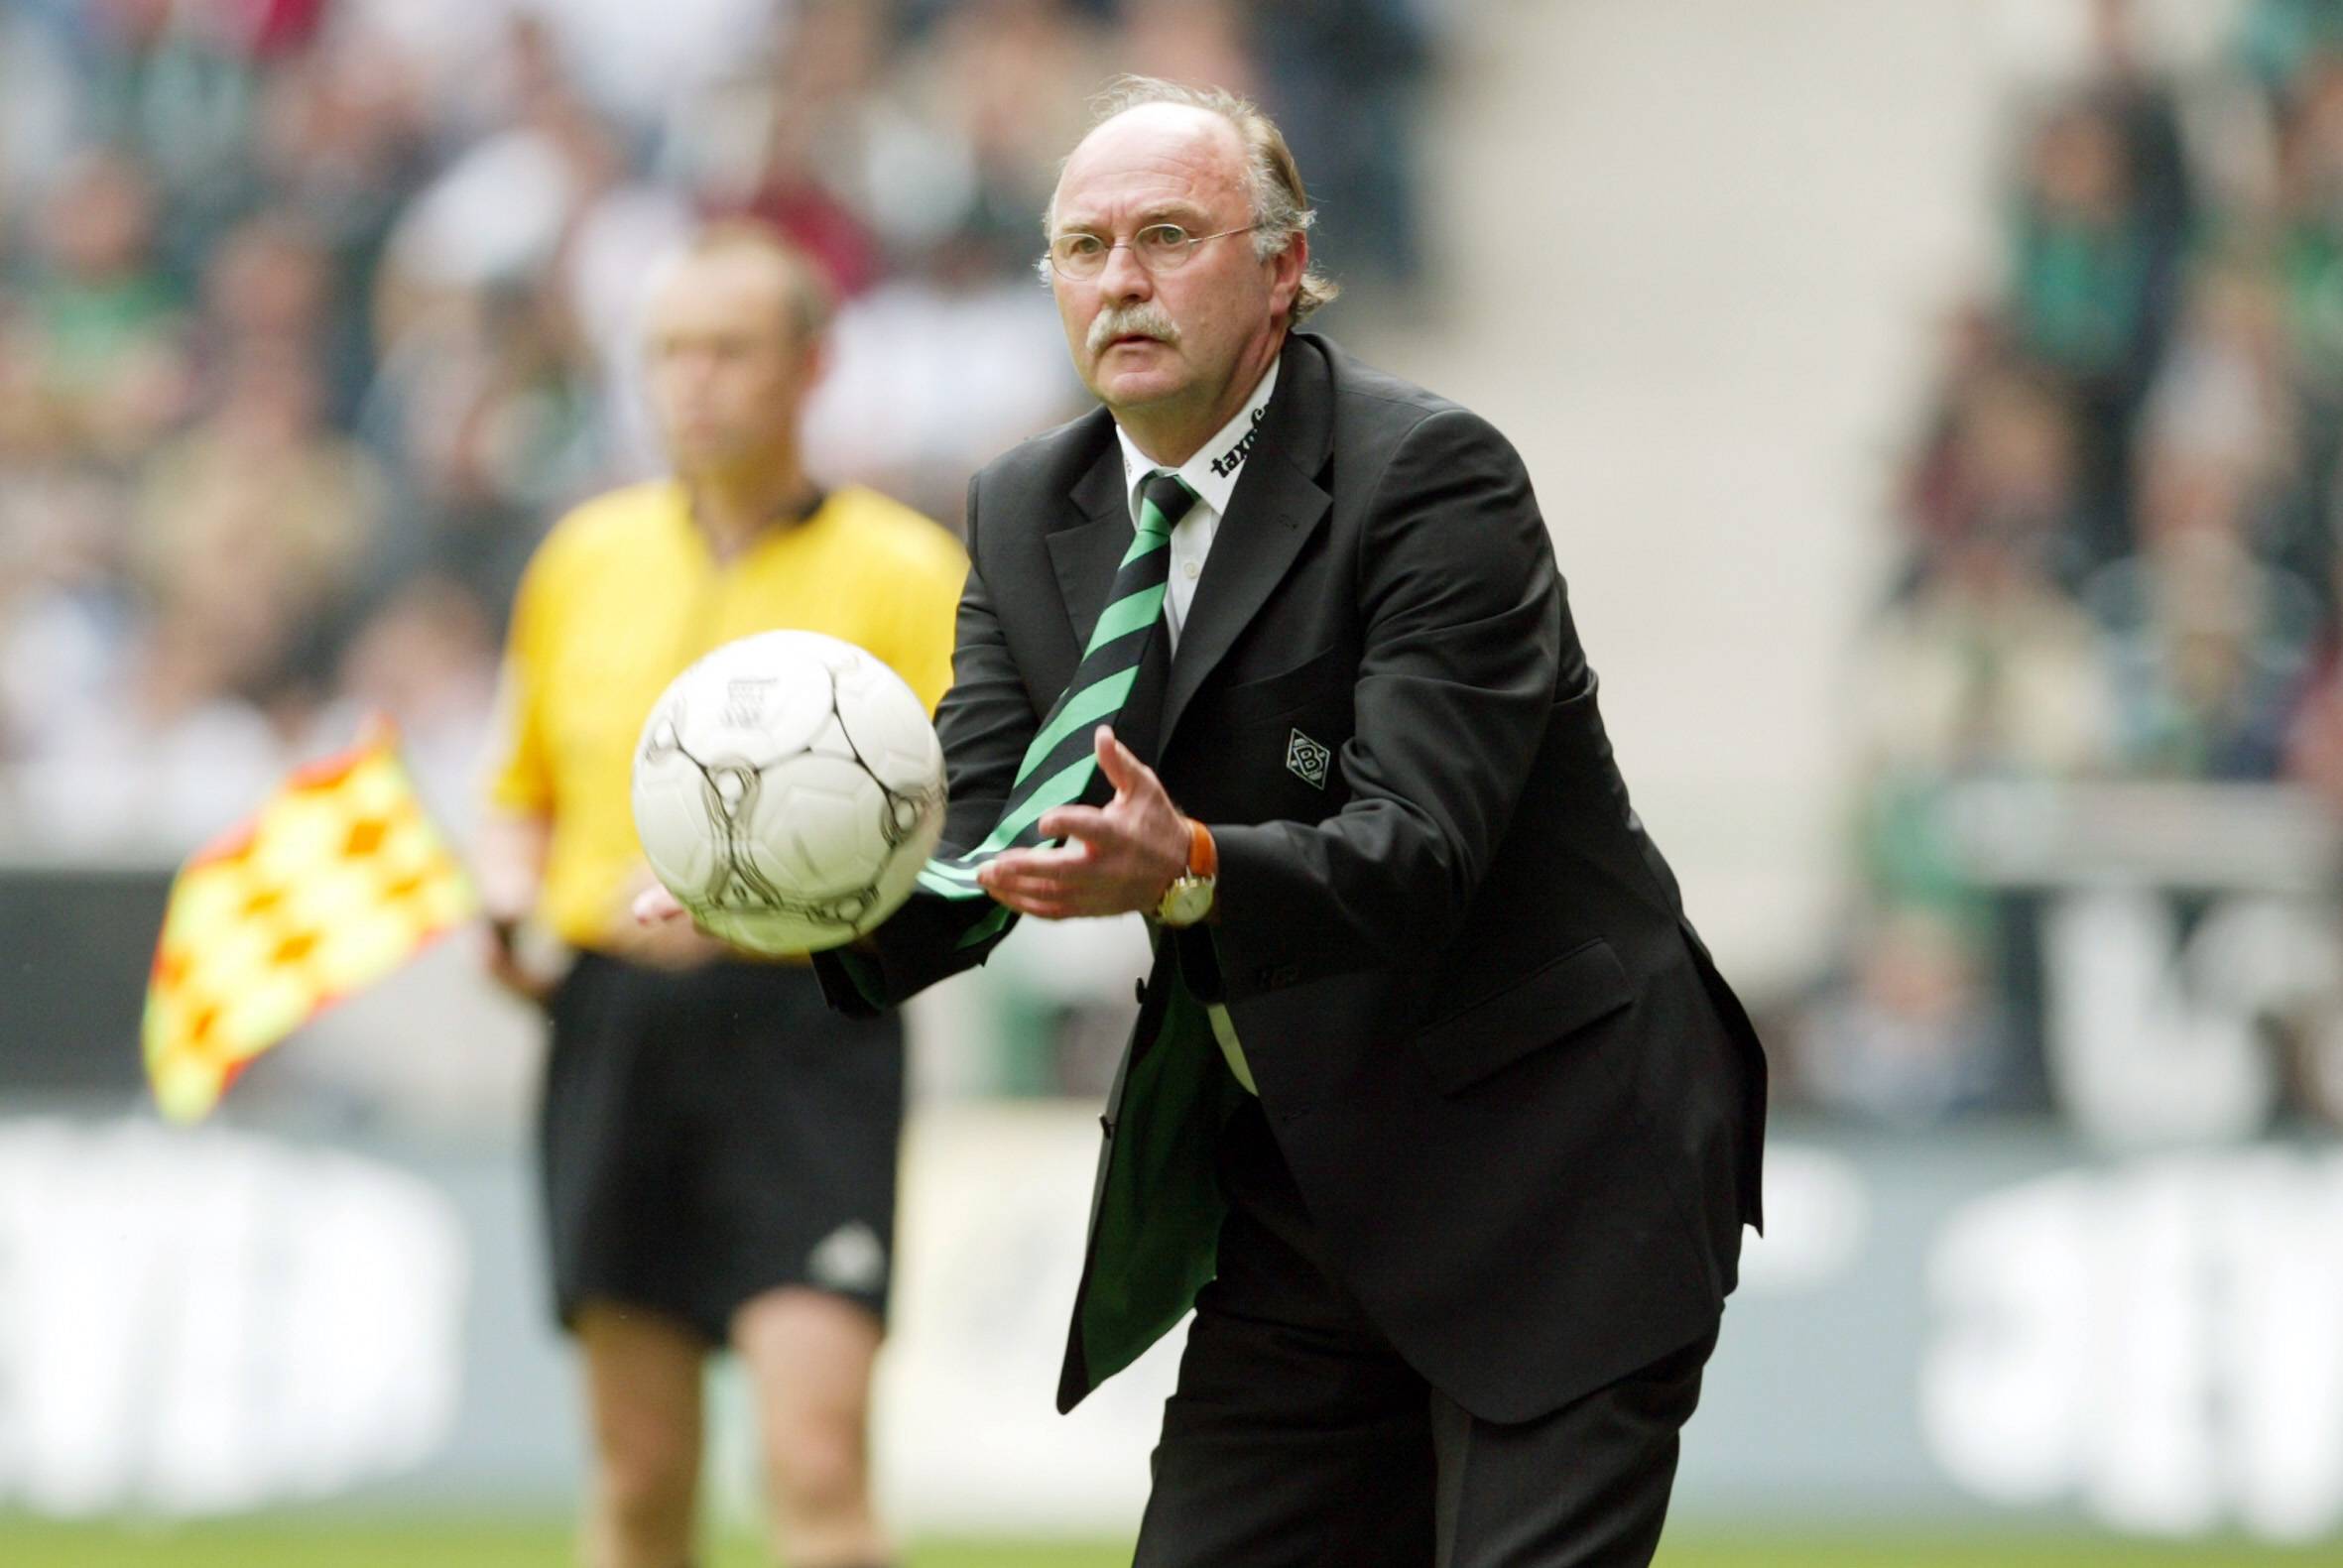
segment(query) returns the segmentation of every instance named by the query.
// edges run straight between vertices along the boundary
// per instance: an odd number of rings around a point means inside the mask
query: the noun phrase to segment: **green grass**
[[[566,1568],[573,1561],[565,1529],[557,1524],[367,1524],[290,1515],[261,1521],[165,1527],[56,1524],[0,1517],[0,1563],[10,1568]],[[2343,1545],[2288,1552],[2238,1545],[2160,1546],[2067,1537],[1828,1534],[1812,1537],[1759,1530],[1740,1540],[1723,1539],[1710,1524],[1704,1532],[1689,1531],[1663,1550],[1658,1568],[2343,1568]],[[1128,1568],[1129,1550],[1108,1545],[927,1543],[911,1551],[906,1568]],[[734,1540],[711,1553],[704,1568],[767,1568],[768,1560],[752,1541]]]
[[[403,1524],[357,1523],[288,1516],[251,1522],[189,1524],[182,1526],[72,1525],[0,1517],[0,1564],[8,1568],[569,1568],[575,1559],[566,1527],[556,1523]],[[1101,1545],[992,1543],[981,1545],[929,1543],[911,1551],[906,1568],[1128,1568],[1129,1551]],[[770,1568],[770,1560],[753,1540],[725,1540],[705,1558],[704,1568]]]
[[[1898,1536],[1837,1534],[1809,1537],[1754,1531],[1750,1539],[1732,1542],[1687,1533],[1682,1544],[1665,1544],[1656,1568],[2339,1568],[2343,1559],[2335,1550],[2293,1551],[2235,1544],[2162,1545],[2072,1536],[2052,1537],[1945,1532]]]

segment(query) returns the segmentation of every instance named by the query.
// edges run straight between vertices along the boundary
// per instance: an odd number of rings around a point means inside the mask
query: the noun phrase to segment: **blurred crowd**
[[[968,472],[999,449],[1080,407],[1048,296],[1031,272],[1054,162],[1078,135],[1088,94],[1119,69],[1213,81],[1256,95],[1285,123],[1324,213],[1318,253],[1364,303],[1406,299],[1421,273],[1410,170],[1416,108],[1437,42],[1421,0],[12,0],[0,9],[0,842],[50,851],[176,855],[249,808],[292,759],[347,739],[360,709],[393,715],[427,790],[460,829],[472,797],[504,610],[527,552],[564,505],[659,466],[635,385],[635,312],[646,271],[700,218],[747,213],[769,220],[816,256],[842,296],[830,371],[809,418],[810,460],[824,479],[865,481],[954,522]]]
[[[2343,2],[2251,0],[2209,69],[2162,66],[2130,5],[2092,0],[2088,70],[2017,106],[2002,205],[1999,288],[1953,311],[1944,328],[1928,413],[1900,487],[1900,569],[1859,659],[1863,895],[1839,980],[1813,1020],[1800,1086],[1829,1103],[1908,1121],[2042,1095],[2037,937],[1961,865],[1946,802],[1977,784],[2291,784],[2343,811],[2343,670],[2337,532],[2343,525]]]

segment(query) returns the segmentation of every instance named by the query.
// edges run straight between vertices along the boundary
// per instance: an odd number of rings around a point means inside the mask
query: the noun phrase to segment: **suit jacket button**
[[[1114,1123],[1111,1118],[1102,1115],[1099,1120],[1103,1135],[1111,1139],[1114,1132]]]
[[[1135,981],[1134,995],[1135,1003],[1144,1006],[1147,999],[1147,987],[1145,979]]]

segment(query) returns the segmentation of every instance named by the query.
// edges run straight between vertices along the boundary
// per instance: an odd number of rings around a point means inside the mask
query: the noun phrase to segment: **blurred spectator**
[[[1936,546],[1930,568],[1909,600],[1894,607],[1868,638],[1860,659],[1863,753],[1873,776],[1938,778],[1956,776],[2051,778],[2072,776],[2101,764],[2109,755],[2113,717],[2100,640],[2092,621],[2057,582],[2050,568],[2062,516],[2054,507],[2058,427],[2023,423],[2042,406],[2017,403],[1997,414],[2010,427],[1995,436],[2017,449],[2002,461],[2044,464],[2051,474],[2017,472],[2005,488],[1983,490],[1984,503],[1960,534]]]
[[[2240,23],[2239,55],[2261,85],[2275,99],[2284,99],[2300,79],[2305,62],[2316,55],[2343,48],[2343,4],[2336,0],[2252,0]]]
[[[1797,1091],[1834,1110],[1896,1125],[1923,1125],[1988,1101],[2008,1069],[2006,1025],[1990,972],[1981,964],[1978,935],[1945,911],[1909,905],[1873,913],[1859,925],[1849,978],[1828,992],[1810,1020],[1797,1059]]]
[[[294,657],[300,641],[343,609],[380,538],[386,498],[383,476],[361,448],[323,423],[320,389],[303,345],[256,341],[238,348],[215,409],[191,430],[155,453],[142,482],[132,554],[152,600],[184,624],[275,621],[279,646],[251,645],[251,662],[230,666],[233,683],[257,697],[290,672],[269,661]]]
[[[203,276],[204,304],[212,324],[230,342],[259,339],[290,343],[314,341],[325,333],[330,286],[325,255],[295,220],[264,213],[229,234],[207,263]]]
[[[352,28],[333,47],[291,59],[275,67],[261,94],[250,154],[259,183],[309,228],[333,260],[338,306],[345,311],[370,299],[380,252],[398,215],[429,177],[432,128],[419,61]]]
[[[384,715],[397,726],[404,760],[434,819],[460,842],[468,840],[479,810],[480,768],[492,716],[498,644],[497,623],[473,591],[449,577],[428,574],[411,579],[362,621],[338,666],[339,703],[319,720],[319,746],[344,745],[366,715]]]
[[[1426,267],[1417,206],[1414,156],[1422,90],[1434,63],[1436,7],[1425,0],[1265,0],[1251,9],[1262,64],[1265,105],[1286,129],[1300,166],[1310,171],[1310,193],[1323,218],[1312,238],[1313,257],[1345,282],[1407,292],[1418,283]]]
[[[2132,0],[2090,0],[2090,25],[2093,65],[2084,90],[2115,127],[2125,156],[2127,178],[2140,218],[2167,268],[2177,266],[2195,223],[2194,180],[2185,148],[2176,85],[2154,61],[2140,37],[2138,11]]]
[[[1084,94],[1057,91],[1056,82],[1099,82],[1109,69],[1089,29],[1059,0],[968,0],[943,14],[909,64],[908,84],[963,148],[970,179],[949,228],[934,234],[934,242],[980,252],[998,274],[1032,258],[1040,249],[1040,219],[1054,184],[1055,164],[1086,124]]]
[[[1967,546],[2000,543],[2021,553],[2029,566],[2067,586],[2078,585],[2090,565],[2079,540],[2082,532],[2074,421],[2070,408],[2040,376],[2000,364],[1994,358],[1998,342],[1970,315],[1954,324],[1952,373],[1935,424],[1908,483],[1907,502],[1915,526],[1911,572],[1901,591],[1963,559]]]
[[[207,262],[200,279],[203,313],[196,332],[197,358],[215,368],[247,344],[274,342],[312,356],[321,378],[320,391],[326,418],[336,425],[346,423],[356,411],[373,370],[367,323],[358,299],[337,273],[336,260],[317,229],[291,209],[264,209],[229,231]]]
[[[297,41],[314,15],[315,6],[238,5],[181,0],[84,0],[77,17],[79,132],[89,144],[110,146],[135,161],[155,182],[170,220],[164,234],[168,261],[177,277],[190,276],[222,226],[250,193],[250,169],[246,153],[263,55]]]
[[[126,531],[121,490],[97,473],[51,473],[21,476],[0,492],[0,760],[13,761],[37,752],[79,710],[100,701],[119,679],[131,629],[131,610],[122,569]]]
[[[2268,780],[2278,775],[2284,733],[2315,649],[2322,618],[2317,592],[2299,578],[2255,557],[2248,523],[2251,475],[2232,459],[2165,445],[2149,453],[2142,495],[2146,544],[2142,554],[2105,568],[2086,589],[2091,607],[2110,637],[2117,681],[2117,746],[2120,767],[2142,776],[2207,780]]]
[[[115,154],[91,154],[65,171],[43,207],[39,264],[15,310],[4,317],[7,333],[0,358],[17,361],[0,415],[12,427],[0,436],[8,447],[58,457],[83,455],[123,461],[139,453],[181,414],[187,400],[182,301],[156,264],[154,190],[138,166]]]
[[[547,515],[580,494],[601,465],[594,439],[591,367],[556,295],[509,289],[452,292],[393,342],[361,416],[361,428],[377,449],[390,454],[400,475],[406,527],[393,542],[395,567],[446,570],[500,607],[506,601]]]
[[[250,811],[278,780],[287,759],[279,735],[258,707],[232,693],[236,670],[252,662],[250,649],[237,644],[246,622],[189,613],[149,621],[112,680],[85,703],[59,707],[43,727],[26,735],[27,747],[16,763],[17,810],[47,849],[182,855]]]
[[[12,242],[11,228],[20,224],[44,177],[67,160],[76,146],[74,76],[62,23],[39,6],[0,7],[0,257]]]
[[[1897,583],[1897,594],[1908,589],[1935,543],[1961,532],[1971,505],[1972,481],[1967,468],[1965,417],[1983,385],[2006,372],[2010,359],[2005,330],[1992,303],[1974,299],[1958,303],[1939,322],[1938,362],[1931,391],[1931,403],[1901,484],[1897,503],[1910,530],[1908,571]]]
[[[2343,476],[2343,54],[2319,54],[2304,62],[2290,108],[2281,115],[2279,180],[2281,239],[2279,274],[2302,413],[2304,488],[2323,508],[2325,532],[2333,533],[2338,478]]]
[[[2191,281],[2172,348],[2155,384],[2144,416],[2146,435],[2152,440],[2221,455],[2266,488],[2281,487],[2297,478],[2301,422],[2280,289],[2259,252],[2240,252],[2207,260]]]
[[[2343,665],[2330,646],[2312,679],[2307,682],[2301,705],[2290,718],[2284,739],[2283,774],[2288,780],[2302,784],[2339,817],[2343,817]]]
[[[1121,8],[1124,32],[1117,44],[1118,67],[1155,74],[1168,79],[1212,82],[1250,97],[1265,91],[1261,68],[1252,58],[1242,10],[1227,0],[1127,0]]]
[[[2011,317],[2018,350],[2060,378],[2077,412],[2083,508],[2082,550],[2095,564],[2128,552],[2132,544],[2129,481],[2131,422],[2145,395],[2161,339],[2161,292],[2172,236],[2155,228],[2156,215],[2142,199],[2118,122],[2109,112],[2087,102],[2067,102],[2048,113],[2033,140],[2012,232]]]
[[[378,334],[388,342],[448,291],[527,284],[549,278],[566,239],[599,199],[625,182],[629,168],[616,132],[562,76],[543,25],[516,22],[507,49],[523,65],[515,123],[465,147],[411,202],[390,238],[378,305]]]
[[[734,121],[723,153],[705,144],[718,134],[713,124],[702,125],[703,184],[711,205],[724,212],[746,212],[772,225],[822,266],[839,296],[850,299],[871,287],[884,271],[883,249],[890,240],[910,252],[952,220],[965,177],[965,164],[947,137],[898,110],[883,96],[887,44],[881,7],[844,0],[811,0],[796,7],[760,81],[724,101]]]

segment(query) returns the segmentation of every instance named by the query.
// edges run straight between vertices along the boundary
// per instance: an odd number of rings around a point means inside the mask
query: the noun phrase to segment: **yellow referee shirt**
[[[820,632],[863,647],[895,669],[932,710],[950,683],[956,603],[966,570],[965,553],[949,532],[867,488],[842,488],[800,524],[771,529],[730,562],[718,563],[690,516],[684,487],[671,480],[620,490],[575,509],[543,542],[522,580],[509,637],[502,699],[502,753],[489,791],[496,807],[551,819],[551,835],[539,917],[573,946],[598,948],[617,919],[642,858],[631,814],[631,766],[642,724],[665,685],[700,655],[744,635],[780,628]]]

